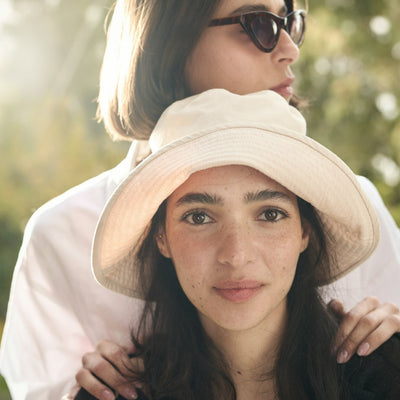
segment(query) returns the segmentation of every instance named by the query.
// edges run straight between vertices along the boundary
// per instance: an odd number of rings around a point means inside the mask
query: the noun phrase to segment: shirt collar
[[[149,143],[147,140],[134,140],[131,145],[127,154],[125,158],[115,169],[115,173],[113,174],[114,182],[118,185],[130,172],[133,169],[144,159],[151,153]]]

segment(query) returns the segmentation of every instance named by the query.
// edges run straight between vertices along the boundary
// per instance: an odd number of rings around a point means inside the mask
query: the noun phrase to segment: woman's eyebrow
[[[185,204],[198,203],[205,204],[218,205],[222,205],[224,200],[220,197],[214,194],[204,193],[187,193],[178,200],[176,204],[177,206]]]
[[[245,203],[255,202],[260,201],[266,200],[277,199],[283,200],[288,202],[292,202],[290,196],[285,193],[277,191],[274,191],[266,189],[267,190],[263,190],[255,192],[249,192],[245,195],[244,199]]]
[[[259,3],[261,4],[250,4],[244,5],[232,11],[229,15],[231,16],[250,12],[262,11],[266,11],[271,12],[271,8],[265,5],[266,4]],[[286,15],[287,13],[287,8],[285,4],[280,10],[279,9],[278,15]]]

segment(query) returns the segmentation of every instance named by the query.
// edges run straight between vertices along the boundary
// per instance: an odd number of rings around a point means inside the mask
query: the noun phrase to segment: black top
[[[395,334],[391,339],[384,344],[368,357],[353,356],[351,360],[345,365],[345,378],[349,386],[350,392],[354,400],[400,400],[400,334]]]
[[[369,356],[365,357],[361,357],[354,355],[347,363],[343,365],[345,380],[344,384],[347,385],[351,400],[400,400],[400,334],[395,334],[392,338],[385,343]],[[75,399],[78,400],[95,400],[95,398],[89,394],[82,388]],[[139,392],[138,400],[146,400],[146,397]],[[127,400],[118,395],[117,400]],[[159,399],[162,400],[174,400],[172,399]]]

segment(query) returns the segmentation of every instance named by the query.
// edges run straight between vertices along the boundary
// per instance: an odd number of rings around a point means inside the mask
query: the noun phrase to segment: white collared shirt
[[[41,207],[31,218],[26,228],[22,245],[14,273],[6,322],[0,349],[0,370],[7,382],[14,400],[58,400],[75,385],[75,375],[81,366],[82,354],[93,350],[99,341],[107,339],[126,346],[130,345],[130,329],[134,324],[142,305],[140,301],[115,293],[100,286],[93,278],[90,266],[91,244],[98,218],[107,200],[120,181],[141,157],[141,152],[147,147],[141,142],[134,142],[127,157],[116,167],[70,190]],[[371,182],[360,177],[360,183],[372,201],[379,215],[382,238],[377,250],[368,261],[335,284],[336,295],[330,287],[330,294],[343,300],[347,309],[368,295],[376,295],[382,302],[391,301],[400,305],[400,232]]]

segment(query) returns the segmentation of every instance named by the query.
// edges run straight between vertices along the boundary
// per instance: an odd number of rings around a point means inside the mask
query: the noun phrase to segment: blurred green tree
[[[400,16],[397,0],[386,0],[378,2],[371,0],[328,0],[324,2],[310,0],[307,39],[301,51],[302,55],[295,67],[300,94],[309,100],[309,107],[306,113],[309,129],[309,134],[322,142],[342,157],[356,172],[369,178],[375,183],[398,224],[400,223],[400,112],[398,100],[400,93],[400,29],[398,23]]]

